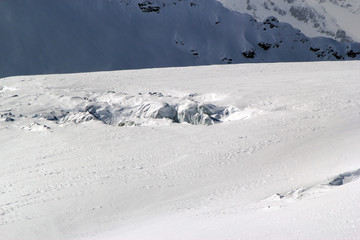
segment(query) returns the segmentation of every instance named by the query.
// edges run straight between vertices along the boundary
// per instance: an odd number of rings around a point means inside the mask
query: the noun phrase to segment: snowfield
[[[342,62],[251,64],[121,71],[61,75],[21,76],[0,79],[0,240],[167,240],[272,239],[276,240],[309,239],[317,240],[358,239],[360,232],[360,61]]]

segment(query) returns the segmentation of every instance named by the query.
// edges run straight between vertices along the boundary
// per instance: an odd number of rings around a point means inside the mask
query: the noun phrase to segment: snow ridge
[[[85,106],[76,111],[58,111],[66,114],[63,116],[52,116],[51,119],[60,119],[59,123],[65,123],[72,122],[79,123],[92,120],[99,120],[105,124],[116,125],[121,127],[126,126],[135,126],[159,124],[168,124],[172,122],[177,123],[187,123],[195,125],[211,125],[223,121],[233,113],[241,111],[234,107],[225,107],[219,106],[209,103],[202,103],[195,100],[198,94],[191,94],[184,98],[175,97],[156,92],[150,92],[147,94],[140,94],[136,96],[124,93],[117,94],[114,92],[110,92],[80,104]]]

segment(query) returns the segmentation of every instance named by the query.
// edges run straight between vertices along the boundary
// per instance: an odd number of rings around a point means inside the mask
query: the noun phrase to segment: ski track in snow
[[[360,61],[346,62],[259,64],[159,69],[62,75],[15,77],[0,79],[0,162],[0,240],[83,239],[311,239],[356,239],[360,230],[359,187],[360,87]],[[201,116],[215,119],[210,125],[197,121],[178,121],[182,106],[192,110],[187,116]],[[171,119],[168,111],[160,111],[165,106],[178,117]],[[138,124],[123,125],[123,118]],[[95,113],[88,106],[97,106]]]

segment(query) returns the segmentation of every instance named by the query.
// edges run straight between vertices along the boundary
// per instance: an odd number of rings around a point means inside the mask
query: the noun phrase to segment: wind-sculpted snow
[[[355,171],[352,171],[341,174],[337,177],[332,180],[329,184],[329,185],[334,186],[340,186],[356,180],[360,178],[360,169],[359,169]]]
[[[195,125],[211,125],[225,121],[243,119],[255,114],[257,110],[251,111],[248,109],[241,110],[232,106],[217,106],[212,103],[197,101],[204,97],[198,94],[192,94],[182,97],[177,97],[156,92],[150,92],[145,94],[139,93],[135,95],[124,93],[116,93],[112,91],[106,93],[86,94],[86,97],[72,97],[61,95],[60,96],[52,95],[48,100],[50,105],[45,109],[38,111],[35,108],[30,115],[23,113],[19,113],[17,117],[10,111],[1,115],[0,118],[6,121],[16,121],[16,117],[40,119],[44,119],[55,122],[60,124],[73,123],[79,124],[88,121],[97,120],[109,125],[113,125],[122,127],[127,126],[144,126],[175,123],[187,123]],[[33,130],[34,127],[39,128],[38,124],[35,123],[30,126],[23,129]],[[36,98],[48,98],[47,94]],[[261,113],[258,110],[257,114]]]
[[[308,38],[298,30],[285,23],[279,23],[276,18],[271,17],[260,23],[249,15],[231,11],[215,0],[153,0],[149,1],[139,0],[26,0],[0,0],[0,76],[92,71],[149,68],[157,67],[186,66],[255,62],[314,61],[351,59],[360,59],[360,45],[355,43],[339,43],[334,40],[325,38]],[[319,52],[312,52],[311,48],[319,49]]]
[[[77,107],[78,111],[67,110],[65,114],[64,111],[58,111],[66,116],[50,116],[50,120],[57,119],[61,123],[73,122],[78,123],[95,119],[101,121],[106,124],[121,126],[136,126],[153,124],[168,123],[168,121],[175,123],[187,123],[195,125],[211,125],[222,121],[234,113],[240,112],[240,110],[234,107],[228,107],[216,106],[210,103],[201,103],[195,100],[190,96],[182,98],[174,97],[155,92],[150,92],[147,94],[139,94],[135,96],[124,93],[117,94],[115,93],[109,93],[96,97],[90,99],[82,103]]]
[[[261,202],[261,207],[265,209],[282,208],[297,201],[308,199],[313,197],[317,197],[327,192],[336,189],[333,187],[338,187],[355,181],[360,178],[360,169],[340,174],[329,182],[318,184],[311,186],[306,186],[291,190],[285,193],[278,193],[274,194]]]

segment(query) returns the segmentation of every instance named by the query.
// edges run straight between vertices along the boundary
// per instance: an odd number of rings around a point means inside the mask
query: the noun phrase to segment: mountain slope
[[[227,63],[254,62],[331,60],[360,58],[360,44],[341,44],[329,39],[322,38],[310,39],[288,24],[281,23],[272,18],[260,24],[248,15],[230,11],[214,0],[156,0],[151,1],[137,0],[133,1],[125,0],[1,0],[0,5],[0,76],[27,74],[56,73],[121,69],[196,65]]]
[[[360,28],[357,26],[360,21],[360,2],[357,0],[343,0],[339,1],[333,0],[286,0],[282,1],[262,0],[218,0],[221,2],[228,8],[241,12],[248,13],[253,16],[258,20],[261,21],[269,16],[275,16],[281,21],[286,22],[299,29],[308,36],[324,36],[333,38],[340,41],[360,41]]]

